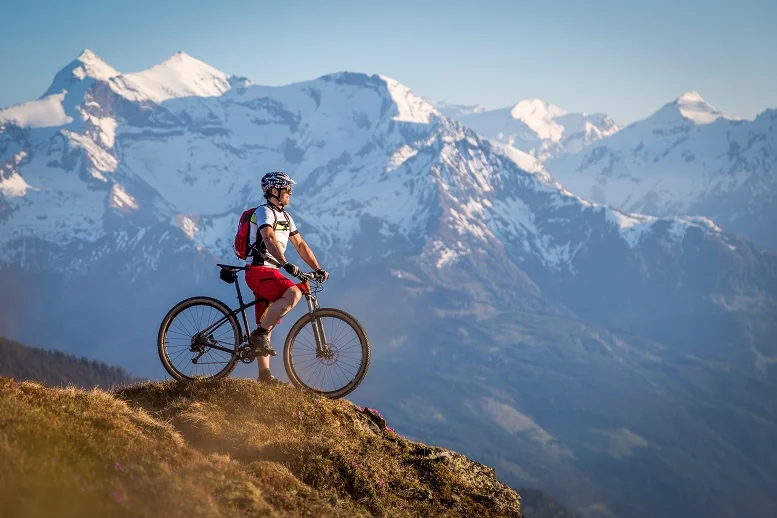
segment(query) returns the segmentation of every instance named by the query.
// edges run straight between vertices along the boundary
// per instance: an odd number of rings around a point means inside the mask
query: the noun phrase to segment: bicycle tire
[[[293,324],[286,338],[284,346],[284,365],[289,379],[295,386],[321,394],[333,399],[341,398],[355,390],[365,377],[371,360],[371,349],[366,332],[359,322],[351,315],[342,310],[331,308],[323,308],[317,310],[313,316],[309,313],[303,316]],[[310,386],[301,380],[293,363],[292,358],[295,340],[306,325],[311,323],[314,315],[319,318],[325,318],[329,317],[338,319],[350,327],[359,339],[361,350],[361,361],[356,374],[351,381],[344,386],[336,390],[327,391]]]
[[[238,362],[237,349],[240,344],[242,336],[242,329],[234,315],[230,315],[231,310],[227,305],[217,299],[209,297],[194,297],[181,301],[170,310],[164,318],[160,327],[158,335],[158,352],[162,363],[166,371],[177,380],[212,379],[218,379],[228,376],[236,367]],[[191,376],[184,373],[173,364],[167,350],[168,333],[175,319],[186,310],[198,306],[214,309],[226,318],[232,330],[231,344],[227,344],[225,346],[233,345],[234,349],[230,358],[223,369],[214,374],[203,376]],[[188,337],[189,341],[195,333],[191,333],[191,329],[198,326],[190,320],[182,328],[192,335]],[[182,338],[175,338],[185,342],[187,336],[183,333],[177,333],[182,335]],[[187,351],[183,350],[175,354],[179,355]]]

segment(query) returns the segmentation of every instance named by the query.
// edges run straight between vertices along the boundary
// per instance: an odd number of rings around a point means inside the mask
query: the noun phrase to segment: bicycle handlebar
[[[307,281],[313,281],[319,284],[321,284],[320,282],[316,280],[315,272],[300,272],[300,274],[296,277],[300,279],[300,280]]]
[[[323,284],[317,281],[316,278],[315,272],[304,272],[300,271],[300,273],[297,278],[303,281],[312,281],[317,284]],[[234,272],[239,271],[244,271],[248,269],[248,266],[241,266],[224,264],[216,263],[222,270],[226,270]]]

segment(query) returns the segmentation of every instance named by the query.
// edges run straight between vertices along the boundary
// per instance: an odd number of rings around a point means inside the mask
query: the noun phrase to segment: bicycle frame
[[[230,313],[198,333],[198,336],[206,336],[212,331],[220,326],[227,321],[230,317],[242,314],[243,327],[238,323],[238,327],[241,327],[240,332],[240,342],[236,345],[240,346],[248,341],[251,329],[248,320],[246,310],[262,302],[270,303],[270,301],[263,299],[257,299],[247,304],[244,303],[237,276],[236,274],[234,282],[236,289],[237,297],[240,307],[234,310],[230,308]],[[323,325],[315,316],[312,320],[317,357],[328,353],[327,343]],[[317,297],[311,293],[309,285],[306,281],[297,285],[302,291],[306,299],[309,314],[313,316],[319,308]],[[229,353],[233,353],[233,350],[214,344],[210,344],[209,347]],[[241,270],[245,268],[239,267]]]

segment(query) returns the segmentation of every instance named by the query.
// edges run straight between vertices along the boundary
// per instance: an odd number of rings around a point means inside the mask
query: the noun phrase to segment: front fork
[[[316,356],[318,357],[327,356],[329,352],[329,348],[327,342],[323,324],[320,319],[315,317],[315,314],[319,307],[317,299],[313,296],[307,294],[306,299],[309,312],[313,316],[312,321],[314,336],[316,343]]]

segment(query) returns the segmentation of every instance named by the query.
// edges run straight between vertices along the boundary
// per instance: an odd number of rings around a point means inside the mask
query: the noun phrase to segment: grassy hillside
[[[26,346],[0,336],[0,375],[9,377],[19,380],[32,380],[54,386],[76,385],[82,387],[96,387],[108,388],[129,383],[136,381],[131,375],[119,368],[96,361],[77,357],[57,351],[50,351]]]
[[[286,386],[264,386],[242,378],[200,383],[146,382],[110,393],[98,390],[57,389],[0,377],[0,498],[4,515],[17,517],[146,516],[439,516],[520,516],[518,494],[495,479],[493,470],[452,451],[407,441],[392,430],[376,411],[361,408],[343,400],[332,401]]]

